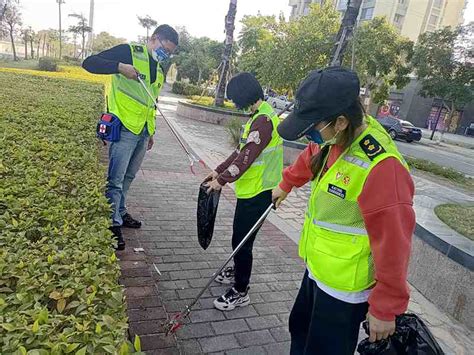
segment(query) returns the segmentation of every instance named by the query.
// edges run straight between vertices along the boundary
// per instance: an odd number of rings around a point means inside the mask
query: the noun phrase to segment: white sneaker
[[[223,284],[230,284],[234,283],[235,278],[234,276],[235,274],[234,267],[231,266],[224,269],[215,279],[216,282]]]
[[[242,307],[247,306],[250,302],[250,298],[248,294],[248,287],[247,291],[242,293],[237,291],[236,289],[232,287],[225,294],[214,300],[214,305],[218,310],[225,311],[230,311],[238,307]]]

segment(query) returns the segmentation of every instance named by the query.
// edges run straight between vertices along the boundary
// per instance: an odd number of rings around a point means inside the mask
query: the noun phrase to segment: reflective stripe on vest
[[[314,224],[322,227],[328,229],[332,230],[336,232],[347,233],[359,235],[367,235],[367,232],[365,228],[360,228],[341,225],[322,221],[317,221],[315,218],[313,221]]]
[[[140,134],[146,124],[150,136],[155,133],[155,119],[156,113],[153,100],[148,95],[140,83],[134,80],[130,80],[120,74],[115,74],[112,78],[111,86],[109,91],[108,100],[109,111],[119,117],[123,125],[134,134]],[[130,44],[133,65],[145,78],[144,80],[152,94],[157,98],[164,82],[164,76],[160,66],[157,66],[156,79],[152,85],[150,82],[150,60],[147,47],[141,44]]]
[[[262,102],[258,109],[257,113],[250,118],[244,127],[240,141],[240,149],[246,144],[252,123],[261,115],[265,115],[271,119],[273,128],[271,141],[269,143],[243,175],[235,182],[235,192],[237,197],[244,199],[251,198],[264,191],[272,189],[276,187],[280,181],[283,168],[283,141],[276,130],[279,123],[279,119],[275,114],[272,107],[266,102]]]
[[[374,284],[374,269],[369,240],[363,217],[358,204],[358,198],[371,171],[379,162],[389,157],[394,157],[407,167],[392,140],[378,122],[369,116],[366,119],[368,127],[320,178],[313,181],[312,189],[299,246],[299,254],[305,261],[313,276],[328,286],[340,291],[353,292],[365,290]],[[368,134],[385,150],[371,160],[359,144]]]

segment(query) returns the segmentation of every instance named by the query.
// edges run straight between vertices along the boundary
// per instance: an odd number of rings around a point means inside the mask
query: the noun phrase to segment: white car
[[[287,106],[292,102],[288,100],[286,96],[282,95],[279,96],[272,97],[268,97],[266,101],[274,108],[280,110],[284,109]]]

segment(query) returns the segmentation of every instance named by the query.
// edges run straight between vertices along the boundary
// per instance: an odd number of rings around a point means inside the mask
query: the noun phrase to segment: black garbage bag
[[[357,350],[361,355],[442,355],[444,353],[428,328],[420,318],[416,315],[407,313],[396,317],[396,330],[394,334],[387,339],[372,343],[366,338],[359,343]],[[368,336],[369,334],[368,322],[364,322],[363,326]]]
[[[201,247],[205,250],[208,248],[211,242],[214,230],[214,227],[221,191],[216,191],[214,190],[207,195],[207,187],[203,186],[206,182],[205,180],[200,186],[198,198],[197,215],[197,222],[198,240]]]

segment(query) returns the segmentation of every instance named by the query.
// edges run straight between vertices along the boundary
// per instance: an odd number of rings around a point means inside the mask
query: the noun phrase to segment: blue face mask
[[[152,50],[152,55],[153,59],[159,63],[163,62],[170,58],[170,55],[167,53],[168,52],[161,47],[153,51]]]
[[[319,131],[315,129],[311,129],[310,131],[305,134],[307,135],[305,135],[307,139],[319,145],[321,145],[324,141]]]
[[[325,141],[322,137],[321,132],[328,127],[331,123],[330,121],[329,123],[320,130],[318,130],[314,128],[310,129],[310,131],[305,134],[306,138],[311,141],[319,145],[321,149],[325,146],[328,145],[332,145],[336,143],[337,139],[337,134],[340,132],[337,132],[333,138],[328,141]]]

